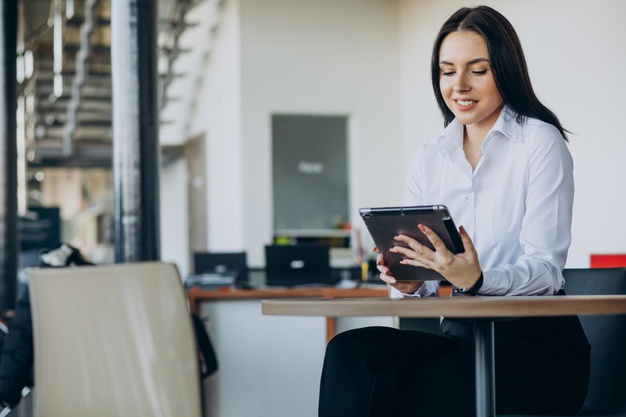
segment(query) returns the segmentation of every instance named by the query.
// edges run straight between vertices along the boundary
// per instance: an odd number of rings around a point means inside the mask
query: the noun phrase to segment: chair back
[[[586,414],[597,415],[605,415],[626,409],[626,315],[615,315],[613,316],[580,316],[580,320],[591,346],[591,370],[589,387],[586,399],[581,411]],[[626,268],[584,269],[564,269],[565,289],[567,295],[608,295],[626,294]]]
[[[180,277],[174,265],[156,262],[145,263],[42,269],[27,269],[31,296],[35,359],[35,415],[50,417],[117,416],[150,417],[201,417],[201,408],[198,364],[192,325]]]

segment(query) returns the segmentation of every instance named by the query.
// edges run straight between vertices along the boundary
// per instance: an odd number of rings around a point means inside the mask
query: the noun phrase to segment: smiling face
[[[446,104],[461,124],[466,125],[467,131],[484,132],[485,136],[497,119],[504,104],[495,82],[489,59],[489,55],[486,43],[480,35],[472,31],[456,31],[446,36],[441,45],[439,56],[439,66],[440,70],[439,81],[442,96]]]

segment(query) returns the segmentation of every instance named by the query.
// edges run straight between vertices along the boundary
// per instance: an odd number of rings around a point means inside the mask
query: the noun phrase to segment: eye
[[[443,76],[450,76],[454,74],[456,72],[452,71],[442,71],[441,74]]]
[[[472,71],[472,74],[477,75],[483,75],[487,73],[487,70],[475,70],[477,71]]]

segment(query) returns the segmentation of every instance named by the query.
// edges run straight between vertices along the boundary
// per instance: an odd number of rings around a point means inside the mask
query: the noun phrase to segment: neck
[[[472,167],[472,171],[474,171],[483,155],[482,154],[482,144],[486,136],[486,134],[483,136],[472,136],[468,131],[467,127],[464,127],[463,149],[466,159]]]
[[[495,124],[504,106],[503,102],[499,108],[486,118],[478,122],[470,124],[464,126],[464,143],[469,142],[474,146],[480,147],[491,129]]]
[[[479,153],[480,150],[488,132],[478,132],[474,129],[468,129],[468,125],[464,127],[463,142],[463,147],[466,152]]]

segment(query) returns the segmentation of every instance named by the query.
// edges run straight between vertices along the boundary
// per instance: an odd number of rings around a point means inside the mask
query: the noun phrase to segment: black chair
[[[591,345],[591,371],[589,387],[585,402],[578,416],[626,417],[626,315],[615,315],[613,316],[581,316],[580,320]],[[568,295],[599,295],[626,294],[626,268],[608,268],[604,269],[567,269],[563,271],[566,282],[565,290]],[[532,417],[525,415],[499,415],[497,417]]]

